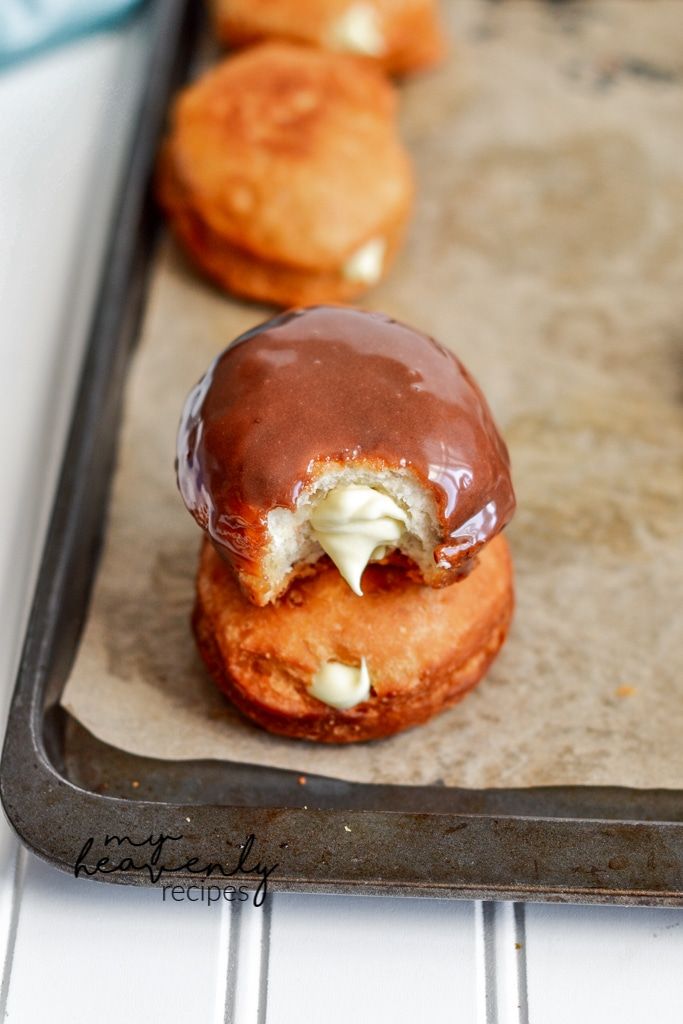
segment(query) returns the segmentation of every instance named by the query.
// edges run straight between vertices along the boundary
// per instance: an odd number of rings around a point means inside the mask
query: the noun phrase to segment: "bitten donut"
[[[232,571],[248,600],[261,607],[277,600],[297,577],[312,574],[325,554],[333,561],[352,592],[364,593],[363,574],[369,562],[399,562],[418,583],[439,589],[459,580],[474,567],[478,553],[510,521],[515,505],[508,453],[479,387],[454,354],[423,333],[381,314],[330,306],[295,310],[275,318],[241,336],[218,357],[188,397],[178,434],[177,473],[183,501]]]
[[[421,723],[461,699],[483,676],[505,639],[513,609],[512,567],[505,538],[497,536],[481,553],[477,569],[456,585],[437,590],[414,583],[402,570],[389,566],[371,566],[367,571],[363,598],[353,594],[332,567],[295,582],[280,602],[258,609],[243,595],[229,566],[208,541],[204,542],[198,576],[194,627],[198,647],[212,677],[239,710],[267,730],[292,737],[330,743],[347,743],[384,737]]]
[[[402,240],[413,201],[413,177],[408,156],[397,134],[395,90],[380,72],[351,56],[324,53],[305,46],[274,42],[260,44],[222,62],[181,93],[174,106],[169,132],[159,157],[156,192],[174,233],[198,267],[224,289],[248,298],[284,306],[354,299],[384,277]]]
[[[445,46],[438,16],[436,0],[211,0],[210,6],[216,33],[220,40],[231,46],[249,45],[259,40],[274,38],[301,42],[332,51],[356,54],[375,63],[391,74],[400,75],[432,66],[444,56]]]

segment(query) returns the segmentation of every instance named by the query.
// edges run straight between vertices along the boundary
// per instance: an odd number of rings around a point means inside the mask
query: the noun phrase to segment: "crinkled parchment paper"
[[[458,0],[449,7],[454,50],[447,68],[404,87],[402,120],[419,178],[419,198],[410,240],[390,278],[366,303],[433,333],[456,350],[482,383],[511,448],[520,508],[509,534],[516,561],[519,607],[510,640],[490,675],[466,700],[428,725],[391,740],[339,749],[274,738],[242,720],[208,681],[196,654],[189,625],[199,533],[176,493],[173,465],[175,429],[185,394],[219,350],[268,311],[224,298],[197,278],[171,245],[158,260],[142,342],[132,369],[106,547],[81,648],[62,702],[95,735],[128,751],[165,758],[226,758],[363,781],[448,784],[472,787],[589,784],[671,787],[683,786],[683,38],[683,20],[677,0],[592,0],[582,5]]]

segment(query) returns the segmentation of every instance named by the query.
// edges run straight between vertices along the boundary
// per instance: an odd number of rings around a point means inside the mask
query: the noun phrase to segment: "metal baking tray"
[[[170,95],[188,69],[197,47],[198,33],[192,0],[156,0],[147,13],[153,30],[147,82],[109,250],[11,708],[2,759],[0,784],[3,806],[20,839],[38,855],[60,868],[112,882],[135,884],[186,884],[209,878],[238,875],[245,888],[257,889],[269,868],[268,888],[304,891],[667,905],[683,905],[683,791],[577,787],[487,790],[355,784],[309,775],[304,786],[295,772],[217,761],[162,761],[131,755],[94,739],[59,707],[59,699],[77,649],[101,546],[127,363],[135,341],[158,224],[148,195],[151,170]]]

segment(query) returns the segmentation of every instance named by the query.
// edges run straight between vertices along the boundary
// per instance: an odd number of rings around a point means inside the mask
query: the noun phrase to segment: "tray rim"
[[[181,51],[193,49],[192,0],[156,0],[149,15],[153,20],[153,43],[129,163],[113,225],[95,312],[84,361],[8,719],[0,773],[0,796],[8,819],[22,842],[43,859],[65,871],[73,871],[80,844],[68,830],[85,817],[96,836],[134,827],[146,835],[158,830],[163,820],[172,835],[189,820],[193,830],[177,846],[179,864],[195,855],[216,859],[216,841],[235,848],[252,833],[281,870],[269,880],[273,888],[294,891],[436,896],[470,898],[683,906],[683,820],[648,820],[545,815],[325,809],[185,803],[125,799],[82,789],[60,773],[47,754],[42,733],[45,695],[49,680],[56,616],[79,550],[79,518],[68,515],[71,504],[83,503],[87,474],[81,471],[94,459],[101,402],[107,399],[112,367],[118,367],[121,381],[111,414],[113,434],[118,434],[125,365],[141,312],[146,269],[150,266],[154,232],[141,228],[148,213],[148,182],[178,63],[187,63]],[[125,884],[153,884],[144,868],[103,876],[100,880]],[[683,790],[636,791],[623,787],[623,793],[650,794],[654,808],[678,796],[683,819]],[[96,571],[97,551],[86,551],[86,599]],[[596,791],[599,787],[543,787],[567,794]],[[105,503],[114,462],[111,458],[101,496]],[[173,878],[189,883],[197,876],[180,870]],[[97,864],[95,855],[82,861],[88,868]]]

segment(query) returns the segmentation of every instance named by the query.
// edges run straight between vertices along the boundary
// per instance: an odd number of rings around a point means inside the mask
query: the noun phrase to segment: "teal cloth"
[[[48,46],[62,42],[93,29],[107,26],[122,18],[138,7],[143,0],[0,0],[0,67],[25,56],[31,55]]]

